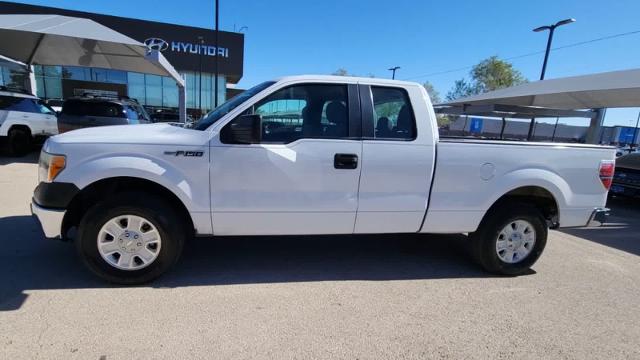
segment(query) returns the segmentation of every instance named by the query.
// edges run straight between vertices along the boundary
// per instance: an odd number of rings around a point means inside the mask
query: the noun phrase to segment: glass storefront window
[[[152,106],[177,108],[179,104],[179,89],[175,81],[169,77],[108,69],[79,67],[75,66],[56,66],[34,65],[34,72],[36,80],[36,95],[45,99],[63,99],[62,85],[65,79],[99,82],[125,84],[127,88],[127,95],[143,105]],[[200,74],[196,72],[186,72],[181,75],[185,77],[187,89],[187,108],[194,109],[202,109],[204,114],[214,108],[214,78],[212,73],[202,73],[202,96],[200,105]],[[12,71],[5,67],[0,67],[0,85],[23,87],[27,84],[29,74]],[[225,102],[226,90],[226,80],[221,75],[218,79],[218,106]]]
[[[157,106],[162,106],[162,80],[161,76],[155,75],[145,74],[146,105]]]
[[[89,81],[91,80],[91,68],[84,67],[68,66],[62,66],[62,77],[66,79]]]
[[[199,109],[200,90],[199,83],[200,74],[197,72],[185,72],[182,74],[185,78],[187,86],[187,108]],[[209,73],[202,73],[202,110],[205,113],[214,108],[214,91],[213,74]],[[218,106],[224,103],[226,99],[226,79],[222,76],[218,76]]]
[[[182,75],[184,75],[186,83],[187,96],[187,104],[186,104],[188,108],[197,108],[197,100],[194,95],[196,94],[196,77],[194,73],[186,72]]]
[[[115,83],[126,84],[127,82],[127,72],[118,70],[107,70],[107,81],[111,83]]]
[[[145,80],[144,74],[139,73],[129,72],[127,75],[128,95],[129,97],[137,100],[141,105],[146,105],[146,101]]]
[[[50,77],[61,78],[62,74],[62,67],[60,66],[51,66],[45,65],[43,66],[42,67],[42,75]]]
[[[108,82],[108,70],[104,69],[95,68],[91,68],[91,76],[90,80],[98,82]]]
[[[178,107],[179,103],[179,93],[177,85],[173,79],[168,77],[162,77],[162,107]]]

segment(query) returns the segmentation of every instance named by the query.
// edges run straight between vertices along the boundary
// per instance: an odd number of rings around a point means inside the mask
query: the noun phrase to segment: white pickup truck
[[[48,238],[66,238],[72,232],[79,256],[94,273],[109,281],[131,285],[155,279],[178,260],[184,241],[193,236],[212,236],[395,233],[469,233],[473,253],[480,265],[489,272],[512,275],[524,272],[539,258],[546,244],[547,228],[588,226],[603,221],[605,203],[613,175],[615,153],[613,148],[585,145],[439,139],[434,112],[425,89],[420,84],[377,79],[322,76],[296,76],[258,84],[209,113],[191,128],[160,124],[90,128],[70,132],[50,138],[41,152],[38,183],[31,206]]]

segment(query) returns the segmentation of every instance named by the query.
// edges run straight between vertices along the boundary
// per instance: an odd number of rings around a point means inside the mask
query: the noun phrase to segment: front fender
[[[78,188],[82,189],[100,180],[118,177],[133,177],[152,181],[166,188],[178,197],[183,203],[189,212],[209,212],[209,205],[208,196],[197,196],[196,179],[186,176],[183,170],[162,159],[152,157],[145,154],[135,156],[127,155],[116,155],[91,158],[75,163],[71,162],[54,181],[74,183]],[[205,181],[206,187],[209,182]]]

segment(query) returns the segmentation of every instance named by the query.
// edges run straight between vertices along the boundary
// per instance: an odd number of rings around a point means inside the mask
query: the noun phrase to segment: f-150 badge
[[[179,156],[192,157],[202,157],[204,153],[203,151],[184,151],[181,150],[177,151],[165,151],[164,154],[167,155]]]

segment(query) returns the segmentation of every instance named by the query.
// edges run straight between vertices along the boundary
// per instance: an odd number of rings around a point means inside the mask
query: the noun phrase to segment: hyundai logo
[[[150,50],[161,51],[163,51],[167,49],[169,45],[165,40],[158,38],[149,38],[144,41],[145,46]]]

